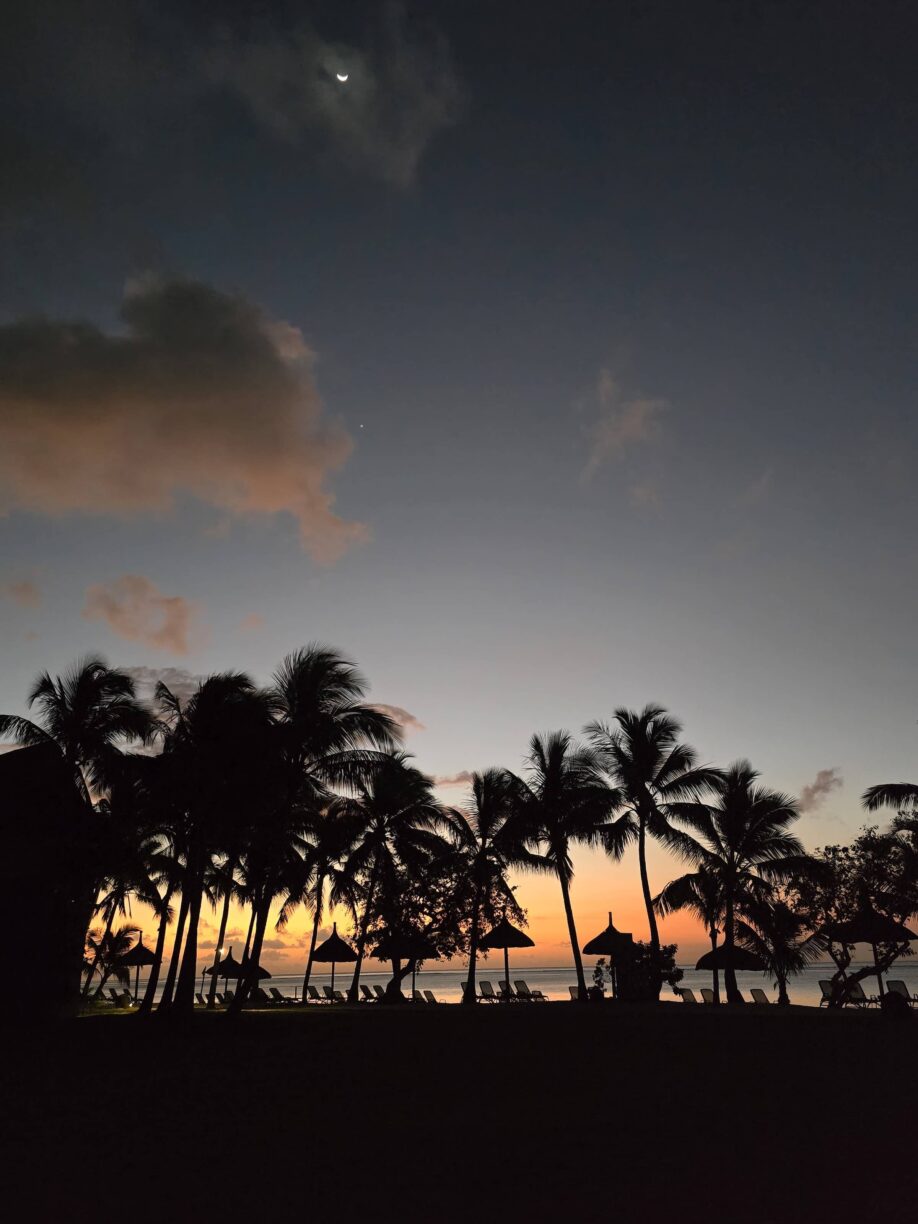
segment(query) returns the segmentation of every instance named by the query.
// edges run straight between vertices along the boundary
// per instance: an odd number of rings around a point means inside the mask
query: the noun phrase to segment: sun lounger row
[[[842,984],[841,989],[843,993],[842,1005],[862,1008],[879,1005],[880,1001],[879,995],[866,995],[860,981],[849,981]],[[918,995],[911,995],[905,980],[887,980],[886,985],[887,992],[904,997],[912,1008],[918,1003]],[[833,1000],[833,980],[819,980],[821,994],[820,1006],[827,1005]]]
[[[479,995],[475,997],[481,1002],[519,1001],[526,1002],[547,1001],[547,997],[539,990],[530,990],[525,980],[515,980],[512,988],[507,979],[498,980],[498,991],[495,991],[490,981],[486,980],[479,980]],[[462,981],[461,988],[464,997],[468,985],[467,981]]]
[[[759,1005],[770,1005],[771,1002],[763,989],[756,987],[750,990],[752,1002]],[[698,1000],[692,990],[688,988],[679,988],[679,993],[683,1002],[697,1004]],[[715,1003],[714,991],[710,988],[699,988],[704,1003],[711,1005]],[[747,1002],[739,991],[741,1001]],[[724,996],[721,1001],[727,1002]]]

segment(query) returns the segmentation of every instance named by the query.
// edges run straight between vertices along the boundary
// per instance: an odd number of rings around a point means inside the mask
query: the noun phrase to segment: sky
[[[858,799],[867,784],[914,778],[916,735],[915,411],[918,84],[913,70],[918,13],[910,3],[431,3],[130,3],[35,0],[0,19],[0,159],[0,709],[20,713],[31,678],[93,651],[149,680],[165,668],[175,682],[239,667],[265,683],[284,653],[314,639],[334,644],[362,666],[374,701],[400,707],[417,765],[442,780],[495,764],[519,769],[532,733],[609,718],[616,707],[658,702],[675,714],[705,762],[749,757],[769,785],[804,798],[799,833],[809,847],[850,839],[865,821]],[[635,866],[577,853],[574,906],[585,939],[607,921],[646,937]],[[566,960],[560,897],[550,881],[520,878],[518,896],[529,914],[533,964]],[[703,933],[679,917],[663,932],[701,949]],[[654,850],[651,884],[661,887],[680,867]],[[300,919],[272,954],[281,966],[304,929]],[[440,788],[445,801],[463,802],[462,781]]]

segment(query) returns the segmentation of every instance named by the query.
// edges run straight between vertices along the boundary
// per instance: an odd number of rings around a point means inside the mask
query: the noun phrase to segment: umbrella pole
[[[509,950],[507,945],[504,949],[505,971],[506,993],[506,1000],[509,1004],[512,998],[510,991],[509,962]]]
[[[871,944],[874,960],[877,980],[878,982],[879,996],[882,1001],[884,994],[884,989],[882,977],[882,972],[879,967],[879,960],[877,952],[877,947],[875,943]]]
[[[334,1000],[334,992],[335,970],[335,963],[336,962],[332,961],[331,976],[331,981],[332,1003]]]
[[[136,1006],[136,1004],[139,992],[139,963],[135,970],[135,981],[134,1002]]]
[[[415,990],[416,984],[416,961],[412,961],[412,1002],[416,1001],[416,994]]]

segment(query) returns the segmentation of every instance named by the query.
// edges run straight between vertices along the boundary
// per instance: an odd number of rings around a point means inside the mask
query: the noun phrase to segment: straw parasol
[[[704,954],[696,963],[695,969],[710,971],[730,968],[741,971],[759,971],[764,972],[768,967],[765,961],[755,953],[741,946],[734,945],[731,952],[724,944]]]
[[[259,981],[270,979],[272,978],[272,974],[259,964],[256,968],[256,976]],[[241,967],[241,972],[240,976],[244,978],[248,976],[250,972],[249,960],[244,958]]]
[[[608,956],[612,975],[612,988],[613,998],[617,995],[618,991],[616,958],[621,958],[628,955],[633,948],[634,942],[632,934],[618,931],[613,924],[611,911],[608,916],[608,925],[605,929],[583,946],[582,951],[585,955],[597,955]]]
[[[149,967],[156,963],[156,957],[155,953],[142,944],[142,931],[140,931],[137,943],[121,958],[120,964],[126,968],[135,967],[135,983],[134,1000],[137,1001],[139,990],[139,972],[141,967]]]
[[[511,1001],[509,965],[508,949],[512,947],[519,948],[535,946],[533,940],[522,931],[512,925],[504,915],[496,926],[481,939],[479,946],[483,950],[500,948],[504,949],[505,977],[507,985],[506,1001]]]
[[[313,961],[325,963],[331,963],[331,989],[334,993],[335,963],[354,962],[358,959],[357,953],[338,935],[335,922],[332,935],[317,947],[313,955]]]
[[[875,910],[866,898],[862,898],[858,911],[852,919],[827,923],[822,932],[831,940],[846,944],[865,943],[871,945],[880,997],[885,994],[877,949],[878,944],[904,943],[918,939],[918,935],[903,924]]]
[[[412,930],[400,932],[390,930],[383,933],[382,937],[372,953],[374,959],[389,961],[408,960],[412,962],[412,1002],[415,997],[416,969],[417,962],[421,960],[439,958],[439,953],[436,947],[419,932]]]
[[[242,976],[243,965],[233,957],[231,945],[227,956],[217,961],[211,966],[204,970],[204,975],[212,975],[217,978],[223,977],[225,980],[224,985],[226,991],[230,977],[236,981]]]

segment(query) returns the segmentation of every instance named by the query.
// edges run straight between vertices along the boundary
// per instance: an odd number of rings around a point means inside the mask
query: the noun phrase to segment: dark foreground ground
[[[711,1009],[674,1005],[632,1009],[554,1004],[505,1008],[343,1009],[250,1014],[235,1023],[219,1015],[197,1015],[187,1028],[117,1015],[81,1019],[55,1031],[7,1032],[2,1069],[2,1195],[8,1219],[142,1221],[476,1220],[769,1221],[906,1221],[918,1218],[918,1159],[913,1152],[918,1082],[918,1015],[898,1021],[876,1014]]]

